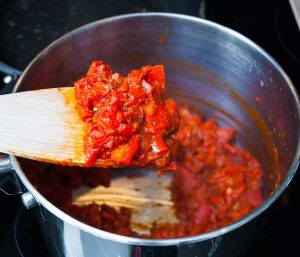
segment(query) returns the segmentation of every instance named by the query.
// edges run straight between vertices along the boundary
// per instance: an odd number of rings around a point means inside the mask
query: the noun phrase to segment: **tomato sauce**
[[[74,167],[65,167],[49,164],[42,164],[27,160],[22,161],[22,166],[30,180],[47,199],[64,211],[75,218],[90,225],[103,230],[118,234],[135,237],[159,239],[176,238],[201,234],[225,226],[238,220],[248,214],[263,203],[261,186],[263,172],[259,163],[252,154],[242,149],[234,143],[236,135],[235,128],[220,127],[215,118],[205,120],[197,114],[193,113],[185,105],[179,108],[181,122],[177,134],[178,142],[172,150],[172,154],[177,164],[177,169],[173,175],[171,189],[179,224],[153,224],[150,234],[138,234],[130,229],[131,210],[124,208],[117,210],[106,205],[98,206],[94,203],[87,206],[79,207],[72,204],[72,191],[81,185],[87,185],[93,187],[99,185],[110,186],[110,170],[106,169],[90,168],[86,169]]]
[[[143,236],[151,238],[174,238],[195,235],[213,230],[227,225],[240,219],[262,204],[263,200],[261,190],[262,170],[257,160],[248,152],[234,144],[234,140],[236,132],[233,128],[220,127],[214,118],[205,121],[199,115],[191,113],[187,107],[181,107],[180,111],[181,123],[178,134],[179,144],[175,150],[177,158],[178,168],[174,175],[172,183],[172,194],[180,224],[155,224],[153,228],[150,236]]]
[[[166,98],[166,87],[164,67],[161,65],[149,66],[145,66],[138,70],[132,70],[125,78],[117,73],[112,73],[111,67],[100,61],[94,61],[91,65],[85,77],[75,82],[75,97],[77,101],[77,108],[81,119],[87,123],[87,131],[85,142],[86,161],[89,166],[93,165],[97,159],[103,162],[112,163],[112,166],[139,166],[154,165],[160,168],[161,172],[169,170],[174,170],[176,166],[171,154],[171,150],[176,140],[176,135],[179,125],[179,116],[176,104],[173,100]]]

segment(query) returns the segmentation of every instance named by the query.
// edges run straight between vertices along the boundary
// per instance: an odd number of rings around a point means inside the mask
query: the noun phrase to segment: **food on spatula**
[[[138,167],[150,165],[157,166],[161,173],[167,171],[176,169],[176,165],[173,159],[172,153],[172,149],[177,140],[176,135],[180,122],[178,110],[176,104],[172,99],[166,98],[166,85],[164,67],[161,65],[149,66],[145,66],[137,70],[132,70],[125,78],[117,73],[113,73],[110,66],[100,61],[94,61],[91,65],[85,77],[75,82],[75,97],[77,101],[77,109],[80,116],[87,126],[85,141],[86,164],[91,166],[96,162],[111,163],[111,166],[124,167]]]

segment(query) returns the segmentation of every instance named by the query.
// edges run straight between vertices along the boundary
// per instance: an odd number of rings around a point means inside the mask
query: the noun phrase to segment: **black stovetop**
[[[108,0],[104,1],[92,0],[55,0],[51,1],[25,0],[0,0],[0,60],[20,70],[24,69],[36,54],[54,40],[65,33],[83,24],[106,17],[125,13],[158,11],[181,13],[201,17],[217,22],[233,29],[245,35],[261,46],[275,58],[291,78],[298,90],[300,85],[300,32],[297,27],[287,0],[254,0],[250,1],[240,0],[223,1],[219,0],[191,0],[187,1],[177,0]],[[257,256],[290,257],[300,256],[299,244],[300,218],[300,176],[299,171],[290,186],[274,206],[270,216],[260,235],[245,257]],[[31,211],[23,211],[19,196],[6,196],[0,190],[0,256],[9,257],[19,257],[23,251],[23,257],[45,257],[49,256]]]

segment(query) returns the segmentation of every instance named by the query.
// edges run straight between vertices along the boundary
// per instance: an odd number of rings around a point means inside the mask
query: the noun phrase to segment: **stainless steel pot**
[[[17,184],[15,173],[19,182],[16,192],[22,192],[22,200],[28,208],[36,205],[36,212],[44,235],[54,256],[100,257],[105,256],[114,257],[187,256],[236,256],[241,253],[259,224],[257,216],[267,209],[283,192],[295,174],[299,161],[300,118],[299,98],[289,78],[278,64],[261,48],[240,34],[222,26],[202,19],[173,14],[155,13],[126,15],[100,20],[77,29],[60,38],[44,50],[31,62],[18,80],[13,91],[20,91],[69,85],[84,73],[91,61],[98,59],[112,65],[113,70],[125,73],[146,64],[165,63],[169,93],[180,102],[186,102],[199,107],[207,115],[216,115],[222,124],[236,127],[239,135],[238,143],[254,153],[264,167],[263,188],[265,200],[264,204],[242,219],[232,224],[214,231],[196,236],[177,239],[161,240],[146,240],[121,236],[102,231],[84,224],[72,218],[58,209],[49,202],[32,186],[15,157],[2,155],[0,173],[10,175],[10,180]]]

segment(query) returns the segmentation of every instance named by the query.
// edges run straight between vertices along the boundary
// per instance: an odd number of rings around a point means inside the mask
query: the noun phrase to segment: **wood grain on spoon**
[[[124,172],[121,173],[117,170],[112,170],[112,179],[109,187],[105,187],[100,185],[94,188],[81,187],[73,191],[73,204],[80,206],[84,206],[95,203],[99,205],[105,204],[118,209],[121,207],[125,207],[130,209],[132,213],[130,224],[132,230],[136,232],[149,234],[154,223],[170,223],[174,224],[179,222],[175,212],[174,203],[172,200],[171,185],[172,176],[165,175],[157,179],[157,174],[142,168],[137,169],[128,169]]]
[[[79,117],[75,107],[74,88],[53,88],[3,95],[0,96],[0,106],[1,110],[0,117],[0,152],[14,155],[22,157],[47,162],[66,165],[86,166],[85,161],[85,154],[83,148],[84,144],[85,124]],[[111,166],[111,162],[98,162],[93,166]]]

